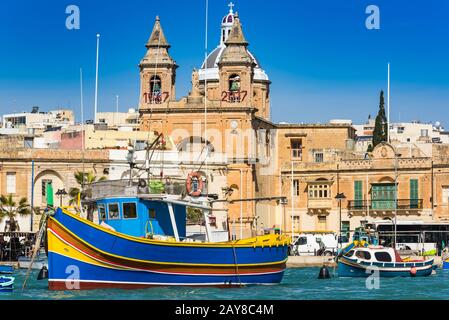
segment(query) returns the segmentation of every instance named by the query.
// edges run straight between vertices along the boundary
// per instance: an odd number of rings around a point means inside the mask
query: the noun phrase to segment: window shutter
[[[418,198],[419,198],[418,181],[417,179],[411,179],[410,182],[410,207],[416,209],[418,208],[419,201]]]
[[[363,182],[361,181],[355,181],[354,184],[354,196],[355,204],[356,208],[362,208],[363,204]]]

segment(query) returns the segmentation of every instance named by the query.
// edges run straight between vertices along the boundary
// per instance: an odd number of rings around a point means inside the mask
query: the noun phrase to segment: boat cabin
[[[201,211],[205,227],[206,234],[202,236],[202,241],[213,242],[228,241],[228,232],[219,231],[210,229],[216,222],[215,217],[212,212],[225,210],[213,209],[207,196],[201,196],[192,197],[185,194],[185,182],[172,182],[169,186],[161,184],[162,188],[155,188],[156,183],[147,183],[142,179],[138,181],[120,180],[114,181],[110,180],[97,182],[91,185],[91,194],[82,202],[95,209],[94,214],[98,219],[99,224],[106,228],[128,235],[136,237],[143,237],[158,240],[177,241],[199,241],[198,235],[191,235],[187,227],[187,210],[195,209]]]
[[[371,246],[369,247],[358,247],[354,248],[347,252],[344,256],[351,259],[356,259],[363,262],[382,263],[393,263],[402,262],[402,259],[398,253],[392,248]]]
[[[162,200],[148,200],[136,197],[113,197],[101,199],[96,202],[98,218],[99,223],[111,227],[118,232],[137,237],[162,237],[177,239],[182,239],[186,237],[186,206],[182,205],[165,202]]]

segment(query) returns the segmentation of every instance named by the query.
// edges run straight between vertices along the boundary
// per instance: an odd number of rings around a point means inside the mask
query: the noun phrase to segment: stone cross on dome
[[[235,6],[233,2],[230,2],[228,6],[229,6],[230,10],[231,15],[233,12],[233,7]]]

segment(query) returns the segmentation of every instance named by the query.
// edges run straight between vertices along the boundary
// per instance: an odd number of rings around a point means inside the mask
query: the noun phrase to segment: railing
[[[160,194],[169,195],[179,195],[186,194],[186,184],[184,179],[178,179],[171,178],[167,179],[151,179],[149,183],[146,179],[134,180],[130,181],[129,179],[101,181],[91,184],[91,191],[90,195],[92,199],[96,199],[114,196],[128,196],[151,195],[156,195]]]
[[[331,209],[332,207],[332,200],[331,198],[327,198],[317,199],[309,198],[308,201],[308,208],[311,209]]]
[[[353,211],[362,211],[370,209],[374,211],[377,210],[391,210],[391,211],[395,210],[395,199],[391,200],[352,200],[348,201],[348,210]],[[397,210],[418,210],[423,209],[423,199],[397,199]]]

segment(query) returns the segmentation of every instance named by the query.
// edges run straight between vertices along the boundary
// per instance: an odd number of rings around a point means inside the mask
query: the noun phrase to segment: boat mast
[[[97,40],[96,59],[96,68],[95,87],[95,94],[94,113],[94,123],[97,123],[98,102],[98,79],[99,59],[99,50],[100,38],[100,34],[97,34]]]
[[[84,110],[83,89],[83,72],[81,67],[80,69],[80,98],[81,120],[81,131],[82,137],[81,135],[82,153],[82,171],[81,190],[81,194],[84,190],[85,178],[85,141],[84,120]],[[82,208],[81,203],[78,203],[80,211],[82,212]]]

